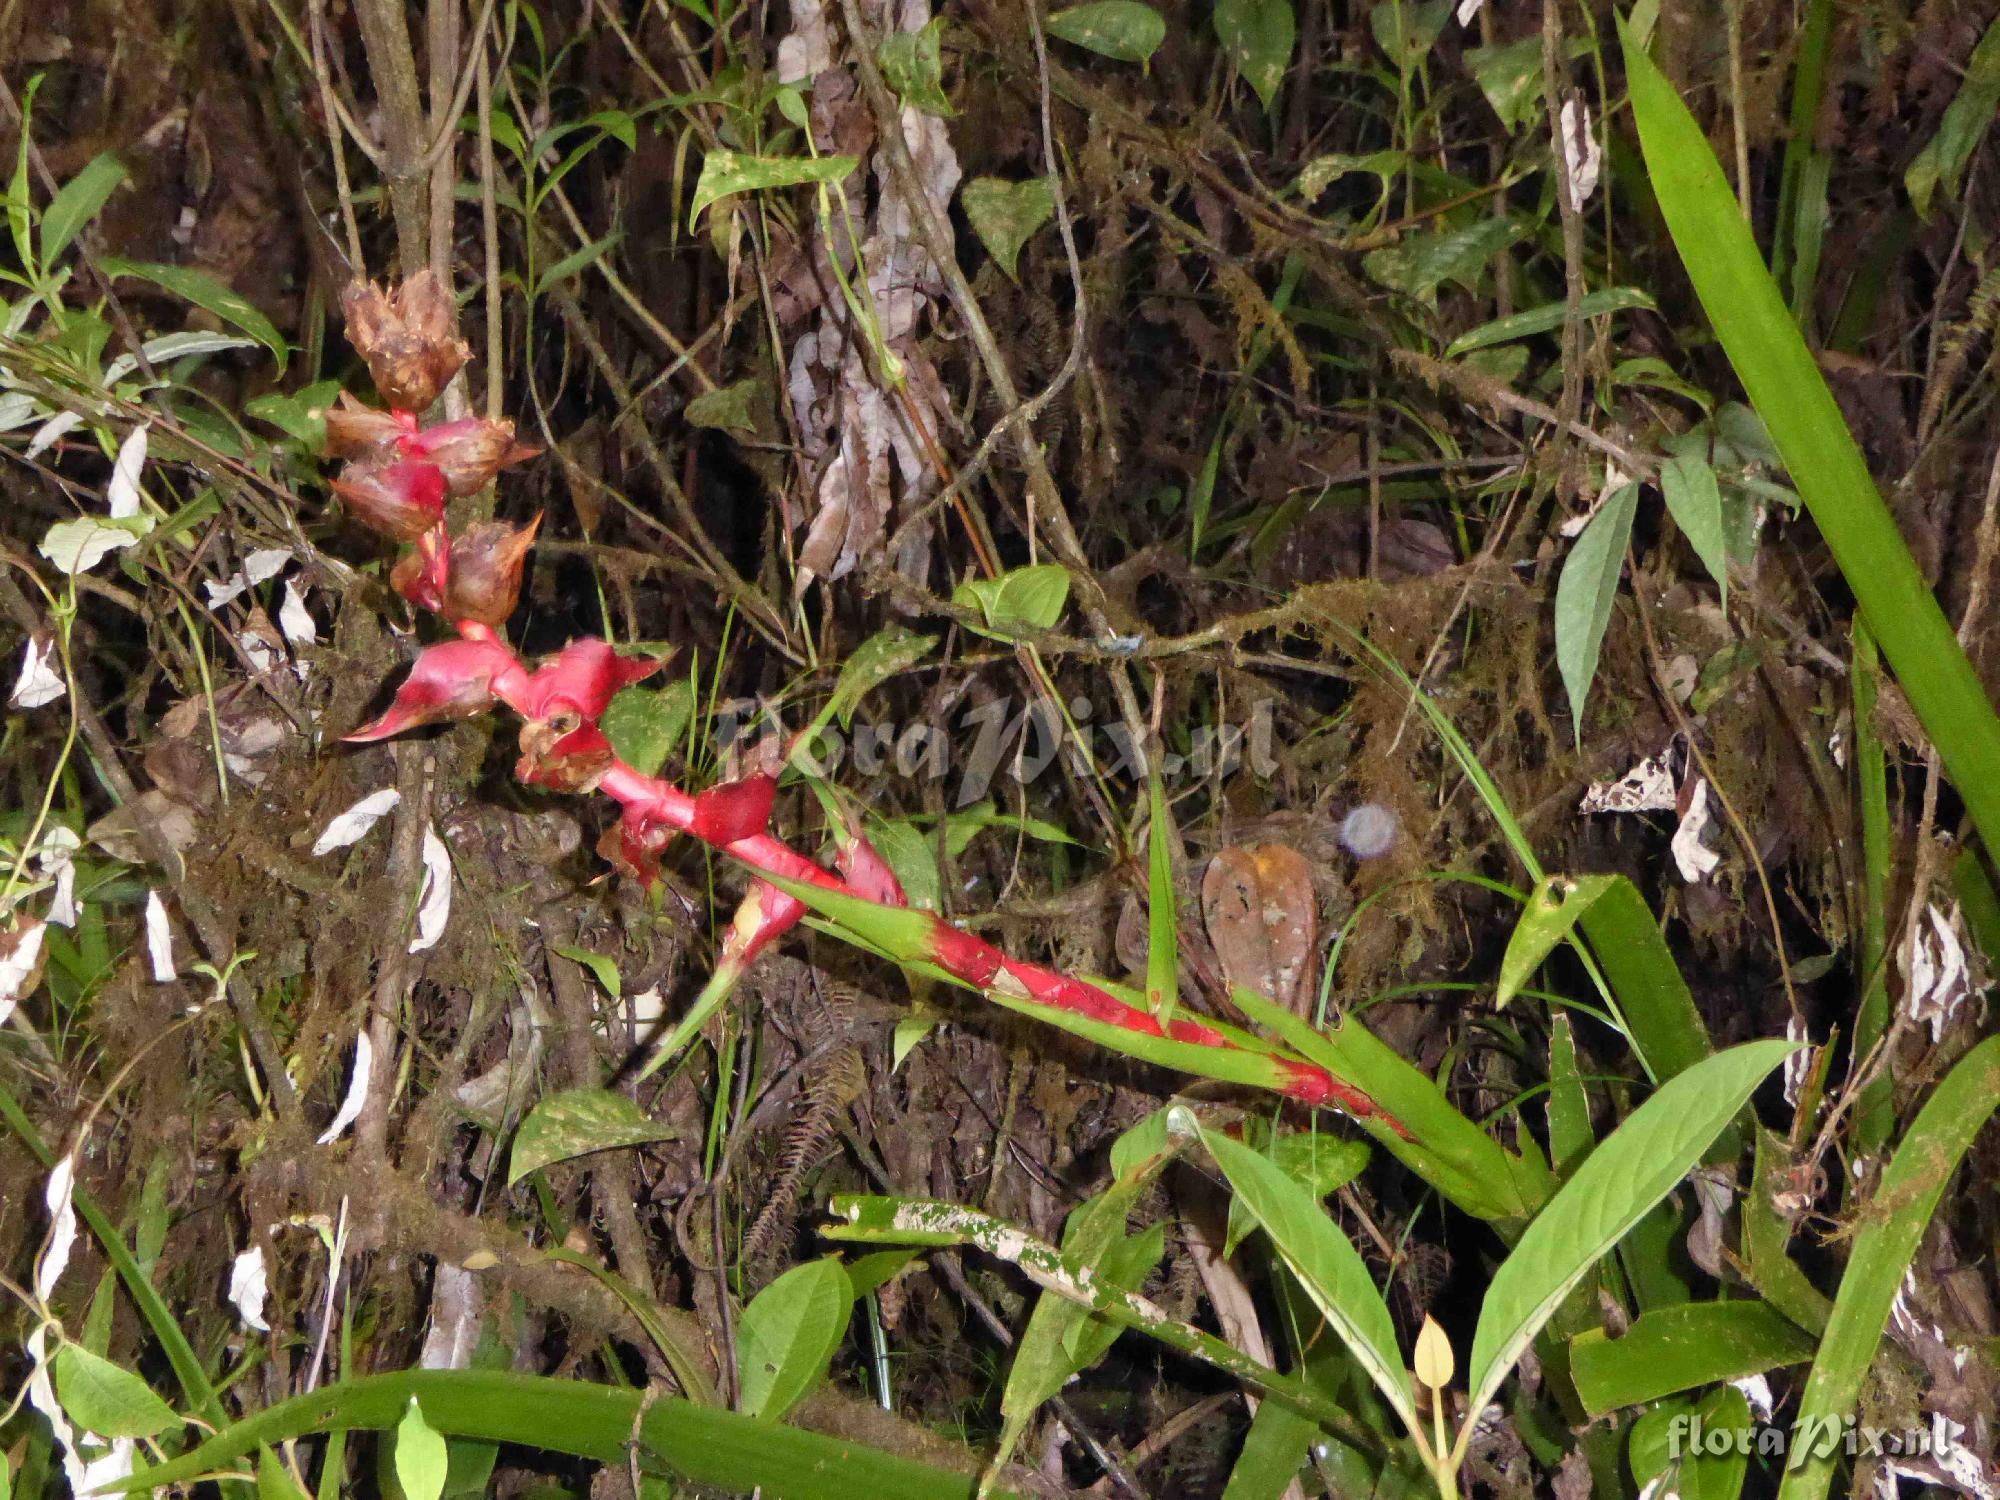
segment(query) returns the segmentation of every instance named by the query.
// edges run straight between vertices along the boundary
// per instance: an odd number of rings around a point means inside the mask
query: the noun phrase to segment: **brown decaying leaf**
[[[1301,1010],[1306,999],[1304,983],[1317,940],[1317,911],[1309,864],[1302,855],[1284,844],[1224,848],[1210,863],[1202,884],[1203,915],[1209,936],[1228,982],[1259,992],[1295,1010]]]

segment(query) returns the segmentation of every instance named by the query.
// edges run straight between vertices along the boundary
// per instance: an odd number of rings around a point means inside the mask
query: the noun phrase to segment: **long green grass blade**
[[[1802,1439],[1833,1430],[1854,1414],[1863,1381],[1875,1357],[1893,1305],[1919,1241],[1963,1155],[2000,1102],[2000,1037],[1990,1037],[1968,1052],[1937,1087],[1905,1135],[1863,1216],[1794,1424],[1794,1452],[1807,1454],[1787,1471],[1778,1500],[1817,1500],[1827,1492],[1837,1454],[1805,1446]]]
[[[1620,23],[1630,94],[1650,180],[1678,252],[1720,342],[1852,590],[1866,621],[1941,756],[1989,850],[2000,846],[2000,721],[1880,496],[1861,453],[1757,248],[1707,140],[1670,83]]]
[[[629,1445],[636,1437],[641,1468],[658,1468],[692,1483],[795,1500],[934,1500],[974,1494],[976,1478],[892,1455],[858,1443],[672,1398],[648,1401],[645,1392],[559,1379],[483,1371],[409,1371],[342,1382],[284,1402],[225,1428],[175,1461],[140,1471],[112,1488],[123,1493],[154,1488],[227,1468],[262,1445],[336,1428],[386,1430],[401,1422],[412,1396],[419,1401],[428,1424],[444,1435],[529,1446],[625,1467]]]

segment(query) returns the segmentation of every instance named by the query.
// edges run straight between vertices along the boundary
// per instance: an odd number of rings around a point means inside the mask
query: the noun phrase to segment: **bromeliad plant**
[[[1263,1088],[1308,1105],[1339,1108],[1387,1138],[1410,1133],[1354,1079],[1244,1029],[1155,1009],[1124,988],[1010,957],[978,937],[908,903],[888,864],[854,828],[838,830],[833,871],[794,850],[768,831],[778,781],[762,772],[696,792],[639,771],[618,756],[599,722],[618,691],[657,672],[663,659],[622,655],[603,639],[577,639],[540,664],[525,663],[502,634],[518,598],[524,563],[538,525],[471,524],[454,534],[444,511],[448,498],[476,493],[503,468],[536,452],[516,443],[511,421],[467,417],[427,426],[417,416],[438,397],[468,355],[450,330],[448,293],[425,271],[390,293],[357,284],[344,298],[349,335],[391,409],[370,410],[344,395],[327,417],[328,454],[347,461],[331,487],[356,521],[409,547],[390,572],[393,588],[416,608],[441,616],[458,637],[423,649],[385,714],[345,737],[351,743],[377,742],[425,724],[468,718],[505,704],[522,718],[516,776],[525,784],[571,793],[602,792],[623,809],[599,850],[622,870],[651,884],[674,837],[693,837],[749,869],[755,878],[723,940],[716,978],[689,1019],[722,995],[758,953],[812,911],[837,934],[921,974],[972,988],[1001,1006],[1035,1017],[1137,1059],[1200,1077]]]

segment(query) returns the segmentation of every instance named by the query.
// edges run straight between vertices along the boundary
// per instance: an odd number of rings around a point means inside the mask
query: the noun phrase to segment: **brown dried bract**
[[[518,600],[524,564],[542,519],[538,516],[519,531],[504,523],[481,523],[470,526],[452,542],[443,600],[443,613],[454,622],[471,621],[495,627],[503,626],[513,613]]]
[[[470,356],[469,346],[452,334],[454,307],[449,289],[427,267],[387,294],[374,283],[353,283],[341,296],[349,340],[365,360],[378,391],[393,407],[420,412],[433,405],[446,385]]]

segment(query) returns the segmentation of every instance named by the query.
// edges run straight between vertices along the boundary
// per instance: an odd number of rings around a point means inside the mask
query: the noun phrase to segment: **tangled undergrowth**
[[[0,817],[0,1184],[8,1493],[113,1483],[286,1494],[1268,1495],[1997,1493],[1992,1111],[2000,1064],[1983,998],[1999,936],[2000,738],[1989,657],[2000,485],[1993,419],[1995,18],[1977,6],[1526,6],[1499,0],[1105,0],[1062,8],[875,0],[232,4],[188,26],[154,5],[0,11],[0,141],[12,171],[0,341],[0,609],[12,675]]]

